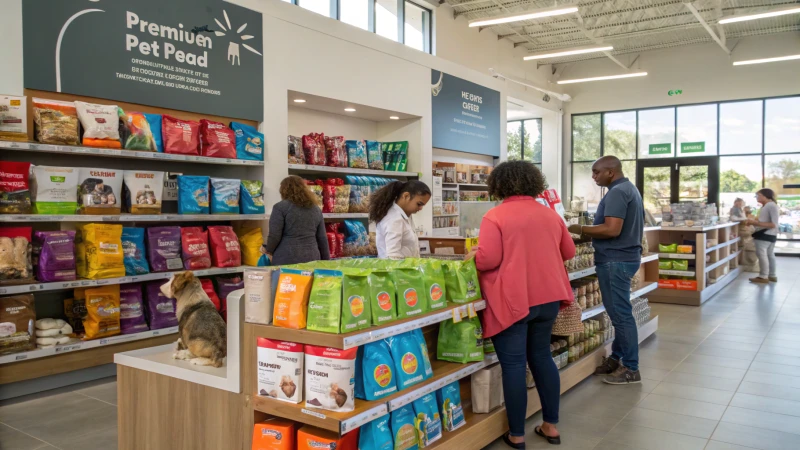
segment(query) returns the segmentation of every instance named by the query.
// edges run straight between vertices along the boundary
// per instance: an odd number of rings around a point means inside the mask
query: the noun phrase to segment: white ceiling
[[[566,49],[602,43],[615,47],[610,56],[631,55],[626,60],[626,65],[640,52],[657,49],[712,42],[712,37],[686,5],[687,0],[569,0],[565,1],[521,0],[442,0],[454,9],[454,14],[471,20],[559,5],[578,5],[578,13],[491,26],[487,27],[501,39],[510,40],[517,47],[524,47],[532,53],[561,49]],[[732,50],[738,38],[800,30],[800,13],[722,25],[716,24],[721,17],[744,13],[751,13],[800,4],[800,1],[774,0],[698,0],[691,3],[726,47]],[[608,57],[602,53],[586,54],[532,61],[531,64],[555,64]]]

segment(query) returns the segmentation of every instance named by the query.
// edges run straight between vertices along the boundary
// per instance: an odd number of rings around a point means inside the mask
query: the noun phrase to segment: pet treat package
[[[412,405],[407,405],[391,412],[390,418],[390,422],[394,443],[394,450],[416,450],[419,448],[417,431],[415,425],[415,417]]]
[[[288,138],[288,164],[305,164],[305,159],[302,146],[302,141],[300,137],[290,135]]]
[[[35,251],[38,255],[38,261],[36,265],[36,280],[43,282],[70,281],[76,279],[75,241],[75,231],[35,231],[34,236],[34,244]]]
[[[121,334],[128,334],[137,333],[150,330],[146,322],[144,312],[142,288],[141,284],[135,283],[129,284],[124,284],[119,286],[120,290],[120,318]]]
[[[417,343],[420,348],[421,359],[423,366],[425,377],[427,379],[433,377],[433,371],[428,350],[428,346],[423,334],[422,329],[418,328],[411,331],[410,333],[415,339]]]
[[[446,431],[454,431],[462,426],[466,423],[462,406],[460,395],[460,386],[458,380],[445,386],[436,392],[438,408],[441,414],[443,426]]]
[[[343,136],[324,136],[324,140],[327,165],[334,167],[347,167],[347,152],[345,149],[345,141]]]
[[[79,122],[77,113],[74,102],[67,102],[45,99],[33,98],[33,110],[36,140],[41,143],[64,145],[79,145]]]
[[[317,408],[340,412],[354,411],[354,396],[355,364],[357,348],[344,350],[306,345],[305,350],[305,403],[307,408]]]
[[[123,170],[91,168],[79,168],[79,174],[78,195],[79,213],[100,215],[107,214],[120,214],[122,201]]]
[[[24,141],[28,141],[27,130],[27,97],[4,96],[0,96],[0,139],[5,140]]]
[[[156,151],[159,152],[164,152],[162,134],[162,116],[159,114],[155,114],[143,113],[143,115],[147,121],[151,131]]]
[[[273,307],[275,300],[276,290],[273,281],[273,274],[279,275],[279,270],[272,268],[265,268],[261,269],[246,269],[244,272],[244,299],[245,321],[250,323],[271,324],[273,317]]]
[[[89,340],[117,335],[121,333],[120,316],[120,285],[109,285],[96,288],[90,288],[85,290],[85,301],[87,312],[87,317],[83,320],[83,324],[85,332],[84,340]]]
[[[312,282],[312,272],[303,270],[282,268],[279,273],[274,303],[273,325],[281,327],[295,329],[301,329],[306,328],[308,303]]]
[[[35,328],[36,314],[33,294],[23,294],[3,297],[0,303],[0,355],[28,351],[35,349]]]
[[[403,390],[424,381],[427,377],[425,373],[425,365],[422,360],[423,357],[420,346],[416,338],[410,333],[404,333],[399,335],[393,336],[385,339],[389,346],[397,377],[397,384],[398,390]]]
[[[258,266],[258,262],[262,255],[261,248],[264,243],[262,228],[254,227],[252,228],[241,228],[237,230],[237,234],[242,254],[242,264],[248,266]]]
[[[253,180],[241,180],[240,192],[241,196],[239,205],[240,205],[240,214],[264,214],[265,210],[263,190],[263,184],[261,181]]]
[[[199,227],[182,227],[180,230],[181,251],[183,263],[183,268],[187,270],[193,270],[206,269],[211,267],[211,260],[208,243],[208,232]]]
[[[340,437],[338,433],[321,429],[307,425],[303,425],[297,432],[297,450],[319,450],[323,449],[338,450],[357,450],[359,435],[359,429],[355,429]]]
[[[119,124],[118,107],[115,105],[104,105],[94,104],[78,101],[74,102],[80,122],[83,128],[83,145],[100,147],[121,148],[119,129]]]
[[[393,450],[394,446],[391,429],[389,425],[390,415],[385,415],[359,427],[359,437],[358,450]]]
[[[244,288],[244,282],[242,278],[237,276],[230,278],[216,277],[216,290],[222,306],[220,312],[225,320],[227,322],[227,312],[228,296],[234,291]]]
[[[404,319],[410,317],[422,314],[429,311],[428,297],[426,293],[422,272],[415,266],[409,265],[409,267],[395,267],[392,271],[393,280],[397,294],[397,306],[398,318]]]
[[[0,161],[0,214],[30,214],[32,210],[30,183],[31,164],[27,162],[22,162]]]
[[[366,144],[364,140],[347,140],[345,143],[347,154],[348,166],[352,168],[362,168],[366,169],[369,167],[367,157]]]
[[[382,325],[397,319],[395,286],[390,272],[383,270],[372,270],[368,277],[370,290],[370,307],[372,319],[372,325]]]
[[[68,324],[72,327],[74,335],[79,338],[83,337],[84,331],[82,319],[86,316],[85,295],[85,289],[75,289],[74,291],[73,298],[68,298],[64,299],[64,315]]]
[[[295,442],[296,426],[295,422],[289,420],[277,418],[272,418],[262,422],[254,424],[254,428],[251,450],[295,450]]]
[[[437,351],[437,359],[459,363],[464,363],[482,361],[484,357],[482,329],[479,319],[475,316],[456,323],[452,320],[446,320],[440,323],[439,328]]]
[[[483,346],[484,350],[484,354],[495,353],[495,348],[491,338],[484,338],[483,341],[484,345]]]
[[[21,280],[29,280],[33,283],[34,275],[32,261],[32,227],[6,227],[0,229],[0,253],[4,256],[0,264],[0,284],[8,284],[6,280],[15,280],[10,282],[10,284],[19,284]]]
[[[340,328],[340,333],[347,333],[368,328],[371,326],[370,300],[370,290],[368,277],[369,271],[362,269],[349,269],[343,269],[342,286],[342,302]]]
[[[204,119],[200,119],[200,128],[201,156],[235,159],[237,157],[235,143],[236,139],[234,131],[221,123]]]
[[[239,202],[240,180],[236,179],[226,179],[210,177],[211,193],[210,210],[211,214],[239,214]]]
[[[491,366],[484,368],[472,374],[471,379],[472,405],[473,413],[488,413],[504,404],[503,396],[502,373],[499,363]]]
[[[146,283],[145,288],[146,299],[145,310],[147,321],[151,330],[173,327],[178,325],[178,320],[176,316],[176,300],[168,298],[161,292],[160,287],[164,284],[164,280],[156,280]]]
[[[264,135],[255,128],[249,125],[236,122],[231,122],[230,127],[233,131],[235,135],[236,159],[264,161],[265,142]]]
[[[474,260],[469,261],[446,261],[442,262],[444,270],[444,277],[446,285],[446,297],[448,301],[459,303],[466,303],[481,299],[481,293],[476,269]]]
[[[293,403],[300,403],[303,399],[304,349],[302,344],[274,340],[263,338],[257,338],[258,380],[258,391],[259,395]]]
[[[326,165],[326,155],[324,141],[324,135],[320,133],[312,133],[309,135],[304,135],[302,138],[302,143],[306,164],[313,165]]]
[[[64,167],[34,166],[33,193],[34,210],[35,214],[75,214],[78,207],[78,182],[80,169],[76,168]]]
[[[426,447],[440,439],[442,436],[442,423],[437,404],[435,393],[430,393],[412,402],[413,410],[415,414],[415,426],[419,439],[419,444],[420,448]]]
[[[208,229],[211,247],[211,253],[212,261],[215,267],[234,267],[242,265],[241,248],[237,237],[231,226],[209,226]]]
[[[178,214],[209,214],[209,177],[205,176],[192,176],[180,175],[177,177],[178,183]]]
[[[117,225],[97,223],[79,225],[76,237],[76,270],[79,277],[91,279],[114,278],[125,276],[124,254],[122,243],[122,225]]]
[[[429,258],[422,258],[414,260],[418,263],[418,268],[422,271],[425,290],[428,300],[430,309],[433,310],[444,308],[447,304],[446,293],[446,283],[441,260]]]
[[[388,344],[382,340],[371,342],[359,347],[359,354],[356,389],[356,397],[371,401],[380,399],[398,391],[395,373],[395,367]]]
[[[178,119],[168,115],[162,115],[162,135],[164,150],[167,153],[179,154],[198,155],[199,143],[199,136],[200,122]]]
[[[380,142],[367,140],[365,141],[369,168],[375,170],[383,170],[384,166]]]
[[[147,228],[147,251],[149,263],[153,272],[162,272],[166,271],[179,270],[183,268],[183,263],[181,257],[182,248],[181,239],[181,229],[177,226],[167,226],[163,227],[151,227]]]
[[[164,183],[164,172],[153,171],[124,170],[123,177],[125,189],[126,210],[132,214],[160,214],[162,207],[162,199]]]
[[[127,135],[124,142],[124,148],[130,150],[149,151],[153,152],[157,151],[155,139],[154,139],[150,124],[145,114],[137,112],[125,112],[120,108],[118,108],[119,119],[124,124],[127,129]]]
[[[124,227],[121,236],[123,252],[123,259],[126,276],[133,276],[146,274],[150,272],[149,265],[146,258],[145,235],[145,228]]]
[[[206,294],[209,298],[209,300],[213,303],[215,308],[217,312],[221,312],[222,308],[222,303],[220,299],[214,290],[213,281],[207,278],[200,278],[201,287]]]
[[[313,278],[308,307],[307,330],[318,331],[330,333],[339,333],[342,307],[342,279],[343,275],[341,271],[335,270],[316,269],[313,274]]]

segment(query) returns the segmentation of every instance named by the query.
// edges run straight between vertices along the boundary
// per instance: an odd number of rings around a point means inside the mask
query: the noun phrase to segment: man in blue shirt
[[[615,335],[610,358],[603,358],[603,362],[595,371],[595,375],[605,375],[604,382],[617,385],[641,382],[638,353],[638,330],[632,311],[630,296],[631,280],[640,268],[642,248],[641,244],[644,225],[644,210],[641,196],[636,187],[624,176],[620,160],[613,156],[603,156],[592,165],[592,176],[597,185],[608,188],[608,192],[601,201],[595,215],[594,225],[589,226],[573,225],[569,227],[570,232],[592,237],[595,251],[595,264],[604,306],[615,328]]]

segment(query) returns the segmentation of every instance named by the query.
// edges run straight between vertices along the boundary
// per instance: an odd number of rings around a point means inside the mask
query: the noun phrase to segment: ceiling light
[[[357,110],[353,108],[345,108],[344,111],[349,112],[354,112]]]
[[[307,101],[303,99],[294,99],[294,102],[297,103],[304,103]]]
[[[596,81],[608,80],[615,79],[637,77],[646,76],[648,72],[634,72],[636,73],[631,73],[615,75],[596,77],[586,78],[580,79],[562,80],[557,82],[557,84],[568,84],[585,82]]]
[[[567,50],[562,50],[526,56],[522,59],[527,61],[532,60],[550,58],[574,55],[597,52],[613,50],[613,46],[594,46],[592,47],[578,48]]]
[[[532,19],[555,16],[578,12],[578,7],[574,6],[570,7],[557,7],[527,11],[496,16],[487,18],[471,20],[468,27],[479,27],[506,23]]]
[[[389,118],[392,120],[399,120],[399,117],[397,116],[390,116]]]
[[[752,13],[735,15],[723,18],[717,23],[724,24],[772,17],[790,14],[800,13],[800,7],[796,6],[776,9],[760,13]]]
[[[775,62],[800,59],[800,55],[789,55],[785,56],[769,58],[750,60],[737,61],[733,62],[733,66],[755,64]]]

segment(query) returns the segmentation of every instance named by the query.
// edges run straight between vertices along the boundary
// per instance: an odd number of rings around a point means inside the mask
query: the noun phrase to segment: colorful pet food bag
[[[308,307],[307,330],[318,331],[330,333],[339,333],[342,307],[342,272],[337,270],[316,269],[314,272]]]
[[[71,281],[76,279],[76,264],[74,243],[76,231],[35,231],[33,247],[38,250],[38,262],[36,266],[36,280],[43,282]]]
[[[240,205],[240,214],[264,214],[265,210],[263,190],[263,184],[261,181],[253,180],[241,180],[241,184],[240,189],[241,197],[239,205]]]
[[[394,450],[394,444],[391,430],[389,425],[390,415],[385,415],[359,427],[360,432],[358,446],[358,450]]]
[[[211,214],[239,214],[240,206],[239,207],[240,180],[234,179],[210,178],[211,194],[210,210]]]
[[[368,277],[370,289],[370,307],[372,319],[372,325],[382,325],[393,321],[397,319],[396,303],[396,293],[394,284],[391,274],[388,270],[372,270]]]
[[[236,159],[235,136],[235,132],[223,124],[205,119],[201,119],[199,132],[201,145],[201,156]]]
[[[242,265],[242,254],[238,238],[231,226],[209,226],[208,229],[211,247],[211,254],[212,262],[215,267],[236,267]]]
[[[183,268],[187,270],[193,270],[206,269],[211,267],[211,257],[208,242],[208,232],[199,227],[183,227],[180,229],[181,241],[181,254],[183,262]]]
[[[257,338],[258,382],[258,395],[267,396],[275,399],[292,403],[300,403],[303,399],[303,382],[305,351],[304,345],[295,343],[263,338]]]
[[[162,136],[162,115],[156,114],[142,113],[148,122],[151,131],[155,146],[157,152],[164,152]]]
[[[242,253],[242,264],[249,266],[258,266],[258,262],[262,255],[261,249],[264,242],[262,229],[257,227],[249,228],[243,228],[236,229]]]
[[[123,258],[126,276],[133,276],[146,274],[150,272],[149,265],[146,258],[145,235],[145,228],[124,227],[122,233]]]
[[[295,329],[306,329],[309,297],[312,284],[312,272],[303,270],[282,268],[278,275],[278,284],[276,290],[273,312],[273,325],[280,327]]]
[[[79,213],[100,215],[107,214],[120,214],[122,207],[123,193],[122,195],[123,170],[94,168],[79,168],[78,199]]]
[[[358,382],[356,386],[356,397],[371,401],[380,399],[397,392],[397,382],[395,374],[395,367],[388,344],[382,340],[371,342],[359,347],[359,359],[357,363],[357,372]]]
[[[164,172],[154,171],[124,170],[123,174],[126,209],[130,214],[160,214],[162,207],[162,200],[164,184]]]
[[[366,143],[367,158],[368,160],[369,168],[375,170],[384,170],[384,165],[381,148],[381,143],[376,141],[367,140]]]
[[[342,270],[343,274],[342,281],[342,300],[340,330],[341,334],[369,328],[371,324],[370,301],[370,290],[368,277],[369,271],[362,269],[357,269],[347,268]]]
[[[88,340],[112,336],[120,334],[121,330],[120,319],[120,285],[110,285],[96,288],[86,289],[85,293],[85,297],[87,316],[83,321],[85,333],[84,339]]]
[[[412,405],[407,405],[391,412],[390,419],[391,428],[393,436],[395,450],[417,450],[419,447],[418,435],[415,425],[415,416],[413,410]]]
[[[422,382],[427,378],[425,371],[425,366],[421,349],[419,344],[415,337],[410,333],[405,333],[385,339],[389,346],[397,377],[397,384],[398,390],[403,390]]]
[[[30,214],[32,210],[30,183],[31,164],[27,162],[0,161],[0,214]]]
[[[183,120],[167,115],[162,115],[162,136],[165,153],[192,155],[198,155],[200,123],[196,121]]]
[[[439,329],[437,351],[437,359],[440,360],[461,363],[476,362],[484,360],[484,349],[482,327],[480,322],[477,316],[457,322],[450,320],[446,320],[440,323]]]
[[[34,214],[75,214],[78,207],[78,187],[79,169],[70,167],[34,166],[33,191]]]
[[[120,285],[120,318],[121,334],[129,334],[142,332],[150,330],[145,319],[143,302],[142,285],[137,283]]]
[[[192,176],[180,175],[177,177],[178,191],[178,214],[209,214],[209,177],[205,176]]]
[[[251,450],[295,450],[295,438],[297,425],[293,421],[277,418],[271,418],[263,422],[257,423],[254,426]]]
[[[441,414],[442,422],[446,431],[453,431],[461,427],[466,423],[462,406],[460,394],[460,386],[458,381],[455,381],[445,386],[436,392],[438,406]]]
[[[122,243],[122,225],[102,224],[91,223],[79,225],[76,237],[76,270],[79,277],[90,279],[115,278],[125,276],[124,254]]]
[[[44,99],[33,98],[33,110],[36,141],[47,144],[66,145],[79,145],[79,121],[77,111],[74,102],[68,102]]]
[[[444,274],[446,285],[446,296],[447,300],[455,303],[466,303],[481,299],[481,292],[474,260],[468,261],[443,261]]]
[[[430,258],[421,258],[415,260],[423,275],[423,281],[430,308],[432,310],[444,308],[447,304],[446,293],[446,283],[441,260]]]
[[[264,135],[252,126],[236,122],[231,122],[229,127],[234,131],[235,137],[236,159],[262,161],[264,160],[265,141]]]
[[[324,409],[337,412],[349,412],[354,410],[355,362],[358,348],[344,350],[306,345],[305,350],[305,408]]]
[[[439,440],[442,436],[442,423],[437,404],[435,393],[430,393],[412,402],[413,410],[415,414],[415,426],[419,439],[419,444],[420,448],[426,447]]]
[[[79,119],[83,129],[82,145],[91,147],[120,148],[122,147],[119,130],[120,123],[118,109],[117,105],[106,105],[94,104],[78,101],[74,101]]]
[[[181,242],[181,229],[177,226],[167,226],[165,227],[153,227],[147,228],[147,253],[150,266],[153,272],[162,272],[176,270],[181,270],[183,267],[181,256],[182,247]]]
[[[425,313],[430,310],[422,272],[412,261],[406,266],[400,266],[392,269],[392,273],[393,279],[397,293],[397,309],[399,318],[406,318],[411,317]]]
[[[176,300],[166,297],[162,292],[160,288],[164,284],[164,280],[156,280],[146,283],[145,288],[146,299],[145,310],[148,324],[151,330],[173,327],[178,325],[178,319],[176,316]]]
[[[345,144],[347,152],[347,156],[349,167],[354,168],[362,168],[366,169],[369,168],[367,155],[366,144],[364,140],[346,140]]]

